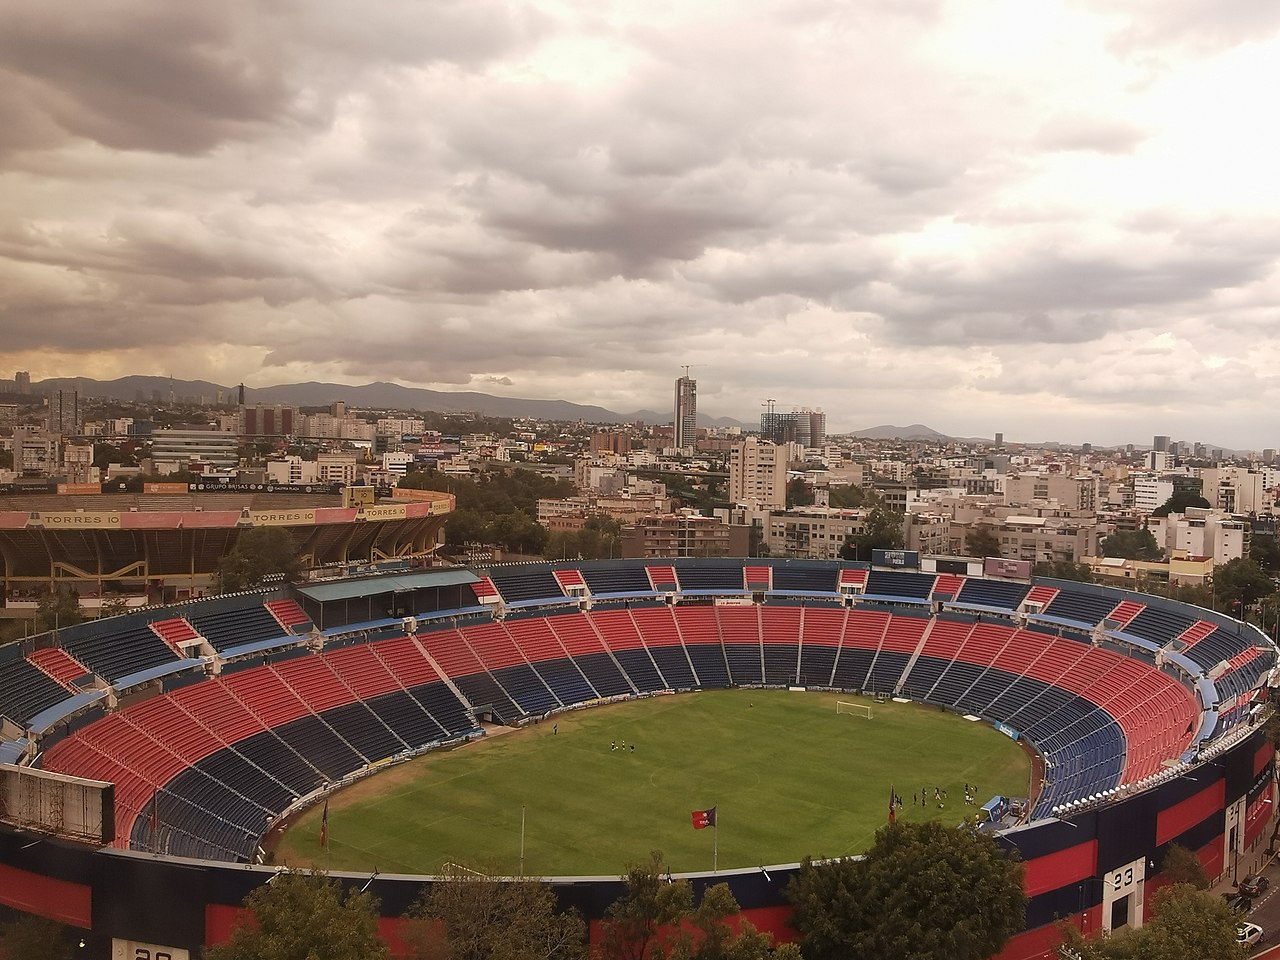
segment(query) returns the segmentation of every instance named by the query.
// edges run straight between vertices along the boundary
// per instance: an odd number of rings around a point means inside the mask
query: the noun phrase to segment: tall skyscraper
[[[31,390],[30,372],[26,371],[16,371],[15,382],[16,391],[21,394],[29,394]]]
[[[80,436],[83,432],[83,419],[77,390],[57,390],[50,397],[50,413],[48,426],[49,432],[65,436]]]
[[[761,415],[761,438],[776,444],[797,443],[805,447],[819,447],[826,443],[826,424],[825,413],[808,409],[786,412],[776,411],[770,403],[769,410]]]
[[[688,376],[688,367],[684,367],[686,374],[675,381],[674,447],[679,448],[692,447],[696,438],[697,398],[697,381]]]
[[[1152,451],[1157,452],[1170,452],[1170,436],[1156,435],[1153,439]]]

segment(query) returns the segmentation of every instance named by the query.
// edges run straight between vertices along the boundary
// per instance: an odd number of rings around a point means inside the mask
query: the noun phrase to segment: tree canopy
[[[983,960],[999,952],[1011,936],[1022,928],[1025,914],[1021,863],[991,836],[969,828],[955,829],[936,822],[901,822],[882,827],[864,858],[848,858],[818,865],[806,860],[786,891],[794,909],[791,923],[802,935],[806,960],[844,960],[849,957],[875,957],[881,960]]]
[[[250,527],[241,531],[231,549],[218,562],[218,579],[221,591],[228,592],[249,589],[259,585],[269,576],[279,574],[287,583],[297,579],[300,572],[300,560],[297,547],[288,529],[274,526]]]
[[[27,914],[0,926],[0,955],[9,960],[71,960],[73,952],[66,928],[55,921]]]
[[[1217,960],[1245,960],[1248,952],[1236,941],[1236,928],[1240,918],[1221,898],[1187,884],[1180,883],[1160,889],[1152,899],[1152,918],[1140,929],[1126,929],[1110,935],[1086,941],[1072,926],[1063,927],[1066,945],[1083,960],[1187,960],[1191,958],[1213,958]]]
[[[1253,559],[1242,557],[1233,559],[1222,565],[1214,568],[1212,576],[1213,588],[1218,602],[1229,606],[1238,603],[1247,608],[1257,601],[1275,592],[1275,584]]]
[[[79,598],[76,593],[57,590],[40,597],[37,603],[35,619],[37,631],[46,631],[71,626],[82,622],[84,618],[83,613],[79,605]]]
[[[1160,561],[1163,557],[1163,552],[1149,529],[1144,527],[1135,531],[1117,531],[1103,539],[1101,549],[1104,556],[1116,558],[1145,561]]]
[[[1160,872],[1161,877],[1171,884],[1186,884],[1200,890],[1206,890],[1210,885],[1210,881],[1198,856],[1188,848],[1172,843],[1166,850]]]
[[[904,543],[903,516],[882,503],[878,503],[869,511],[864,520],[863,533],[848,539],[840,551],[841,558],[847,560],[870,560],[874,549],[890,550],[903,548]]]
[[[1058,560],[1050,562],[1037,562],[1033,568],[1033,576],[1042,577],[1089,583],[1093,581],[1092,573],[1088,565],[1067,560]]]
[[[583,960],[587,955],[587,927],[577,912],[559,912],[552,889],[536,880],[505,880],[458,872],[446,879],[432,884],[410,910],[402,937],[409,946],[411,960]]]
[[[1210,508],[1210,503],[1203,497],[1198,494],[1184,491],[1174,493],[1165,503],[1152,511],[1151,516],[1156,517],[1167,517],[1170,513],[1181,514],[1189,507]]]
[[[671,880],[661,852],[653,852],[649,861],[631,866],[626,878],[626,893],[609,907],[601,926],[601,938],[597,948],[598,960],[765,960],[799,960],[800,952],[790,943],[771,950],[773,936],[757,931],[746,919],[738,919],[736,933],[727,920],[740,910],[726,883],[709,886],[695,908],[691,884],[686,879]]]
[[[372,894],[349,891],[344,894],[340,884],[322,873],[288,870],[277,874],[272,881],[254,889],[244,901],[253,921],[239,924],[226,942],[207,949],[204,955],[207,960],[379,960],[388,956],[387,947],[377,936],[378,919],[377,902]]]
[[[1001,547],[998,535],[987,525],[977,525],[970,530],[966,539],[966,550],[969,556],[983,558],[1001,556]]]

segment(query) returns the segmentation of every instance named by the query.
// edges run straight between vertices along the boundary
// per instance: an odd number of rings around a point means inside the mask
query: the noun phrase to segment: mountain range
[[[651,424],[671,423],[674,413],[643,409],[624,413],[563,400],[500,397],[478,392],[452,392],[410,387],[387,382],[352,385],[316,382],[306,382],[245,389],[247,403],[288,404],[304,407],[322,407],[341,399],[353,408],[428,411],[443,413],[472,413],[501,417],[524,417],[561,421],[582,420],[588,422],[618,424],[640,421]],[[237,388],[200,380],[178,380],[153,376],[128,376],[107,382],[82,377],[45,379],[33,385],[33,390],[44,392],[61,389],[75,389],[87,396],[133,402],[139,398],[148,399],[158,392],[162,399],[192,397],[215,398],[220,392],[224,398],[234,398]],[[710,417],[700,413],[697,420],[701,426],[752,429],[756,426],[726,417]]]

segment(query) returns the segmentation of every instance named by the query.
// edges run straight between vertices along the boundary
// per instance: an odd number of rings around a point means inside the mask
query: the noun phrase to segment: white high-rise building
[[[692,448],[696,439],[697,397],[697,381],[689,377],[687,373],[675,381],[675,405],[673,439],[673,446],[678,449]]]
[[[744,505],[755,510],[783,510],[786,506],[786,484],[790,445],[779,446],[750,436],[731,448],[730,461],[729,495],[730,503]]]

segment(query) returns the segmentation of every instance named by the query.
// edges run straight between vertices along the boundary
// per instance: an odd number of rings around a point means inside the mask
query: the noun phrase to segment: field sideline
[[[519,873],[522,805],[525,813],[525,875],[617,875],[656,848],[663,851],[673,872],[711,870],[714,831],[692,829],[691,810],[718,807],[718,867],[725,869],[852,854],[864,850],[887,819],[890,785],[905,801],[899,817],[955,822],[977,809],[963,804],[963,783],[977,784],[979,805],[997,794],[1026,796],[1030,765],[1022,747],[986,726],[922,704],[875,704],[873,720],[835,712],[835,702],[851,695],[735,689],[650,698],[559,714],[552,720],[402,764],[329,797],[328,848],[319,847],[321,807],[312,808],[288,828],[276,848],[276,862],[338,870],[378,870],[384,873],[435,873],[448,861],[499,873]],[[934,786],[946,789],[949,798],[941,810],[933,798]],[[911,802],[923,787],[930,797],[927,808]]]

